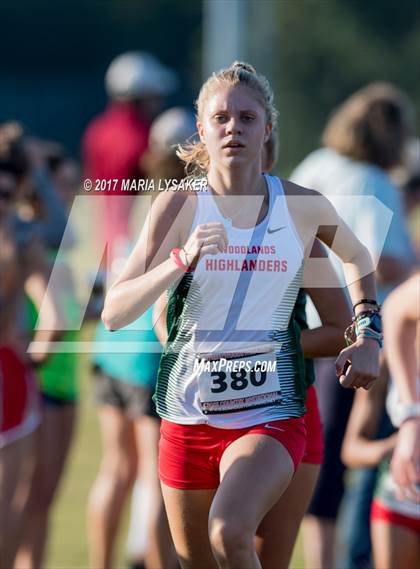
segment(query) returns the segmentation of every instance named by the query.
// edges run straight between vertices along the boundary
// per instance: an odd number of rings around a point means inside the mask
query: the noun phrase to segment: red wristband
[[[173,248],[170,253],[170,257],[174,262],[177,266],[179,268],[183,270],[184,272],[189,273],[194,272],[194,268],[189,266],[184,263],[180,257],[181,248]]]

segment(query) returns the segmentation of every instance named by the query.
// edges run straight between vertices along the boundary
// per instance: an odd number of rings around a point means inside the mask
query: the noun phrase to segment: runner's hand
[[[367,338],[358,338],[352,345],[342,350],[339,355],[335,363],[337,375],[342,386],[346,388],[357,388],[362,387],[368,390],[379,377],[379,353],[380,349],[378,344],[375,340]]]
[[[228,246],[228,239],[225,227],[222,223],[216,222],[210,222],[212,223],[201,224],[196,227],[183,248],[186,256],[187,265],[196,264],[198,259],[206,255],[215,255],[223,251]]]

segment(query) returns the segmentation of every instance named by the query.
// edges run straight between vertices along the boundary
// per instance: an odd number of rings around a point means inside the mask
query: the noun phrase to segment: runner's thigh
[[[402,526],[380,520],[372,522],[371,527],[373,543],[373,554],[375,566],[379,569],[412,569],[419,566],[420,562],[420,552],[419,537],[418,533]]]
[[[170,528],[176,551],[180,562],[183,569],[218,569],[211,550],[208,534],[208,519],[210,507],[216,490],[186,490],[173,488],[161,483],[164,500]]]
[[[223,454],[220,465],[221,482],[212,504],[210,516],[213,523],[218,521],[240,523],[244,525],[244,530],[254,532],[264,516],[278,500],[292,479],[294,468],[293,462],[287,450],[280,442],[269,436],[257,434],[249,434],[241,437],[229,445]]]

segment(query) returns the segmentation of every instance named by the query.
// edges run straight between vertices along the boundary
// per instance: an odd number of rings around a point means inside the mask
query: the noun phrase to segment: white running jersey
[[[197,193],[197,207],[191,231],[198,225],[217,221],[225,224],[229,243],[224,251],[216,255],[207,255],[201,258],[194,273],[187,273],[177,287],[169,290],[168,309],[168,342],[161,360],[156,397],[157,408],[161,417],[182,424],[207,423],[216,427],[241,428],[267,421],[300,416],[304,413],[303,360],[296,328],[290,320],[302,279],[303,247],[288,210],[282,184],[278,178],[265,175],[269,196],[269,208],[266,218],[253,229],[236,228],[223,216],[210,190]],[[251,199],[257,219],[263,196],[240,197],[235,196],[241,206],[237,210],[251,206],[244,201]],[[270,371],[261,371],[266,366]]]

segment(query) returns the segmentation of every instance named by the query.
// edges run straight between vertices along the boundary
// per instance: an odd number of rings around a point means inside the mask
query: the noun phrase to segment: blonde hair
[[[265,143],[263,147],[262,168],[264,172],[270,172],[276,165],[278,159],[279,145],[278,133],[276,128],[272,130],[268,139]]]
[[[355,160],[364,161],[374,164],[384,169],[390,168],[399,164],[402,158],[403,148],[409,133],[412,119],[412,108],[410,102],[403,92],[392,85],[387,83],[373,83],[356,92],[335,110],[325,128],[322,139],[325,145]]]
[[[211,75],[203,85],[195,104],[198,118],[202,117],[206,101],[210,93],[216,90],[221,86],[245,86],[253,90],[258,100],[264,108],[266,115],[267,123],[271,123],[274,129],[277,123],[278,113],[274,105],[274,97],[273,92],[269,83],[265,76],[257,73],[253,66],[247,63],[236,61],[228,68],[220,71]],[[177,149],[177,155],[185,164],[185,172],[189,175],[205,175],[208,170],[210,160],[206,146],[202,141],[192,143],[179,145]]]

